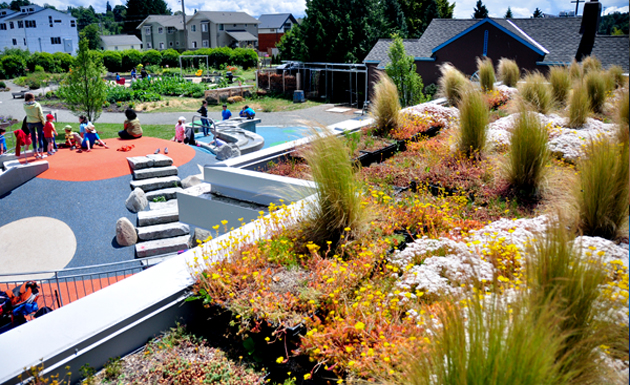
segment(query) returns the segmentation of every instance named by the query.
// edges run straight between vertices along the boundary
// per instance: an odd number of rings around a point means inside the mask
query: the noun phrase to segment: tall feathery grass
[[[559,106],[565,106],[569,92],[571,88],[571,78],[569,72],[567,68],[562,66],[555,66],[550,69],[548,76],[548,80],[550,84],[554,100]]]
[[[469,86],[469,81],[463,74],[449,63],[445,63],[440,68],[441,76],[438,82],[440,92],[447,100],[450,105],[455,106],[459,103],[461,96]]]
[[[539,71],[526,75],[523,82],[519,84],[519,94],[524,101],[531,105],[533,109],[543,114],[547,114],[551,109],[553,101],[552,91],[546,81],[546,79]]]
[[[480,91],[470,89],[462,95],[458,106],[460,113],[460,126],[458,138],[458,150],[470,157],[478,157],[482,155],[486,147],[487,139],[487,127],[489,120],[489,112],[487,103],[483,95]]]
[[[492,91],[494,88],[494,84],[496,80],[494,68],[491,58],[485,57],[483,58],[477,58],[477,67],[479,75],[480,85],[484,91]]]
[[[629,108],[630,100],[628,90],[625,90],[622,95],[618,102],[617,109],[617,115],[616,119],[618,124],[618,140],[623,143],[628,143],[630,139],[630,127]]]
[[[577,81],[574,86],[570,96],[568,114],[569,112],[569,127],[577,128],[582,126],[586,123],[587,119],[591,112],[591,106],[587,89],[583,81]]]
[[[316,185],[315,203],[313,204],[304,224],[304,235],[322,248],[330,240],[333,244],[333,248],[339,241],[342,234],[349,236],[358,236],[364,229],[367,218],[367,214],[361,204],[361,186],[355,175],[355,171],[344,143],[339,137],[328,133],[313,132],[316,138],[305,151],[304,156],[310,167],[313,179]]]
[[[584,80],[588,95],[592,111],[596,113],[602,113],[604,105],[608,88],[606,81],[602,72],[600,71],[591,71],[586,74]]]
[[[582,66],[574,59],[569,67],[569,73],[572,80],[580,80],[582,79],[584,74]]]
[[[503,81],[503,84],[509,87],[515,87],[517,83],[520,78],[520,70],[517,63],[513,60],[502,58],[498,64],[498,74],[499,80]]]
[[[496,297],[480,298],[477,294],[466,300],[456,301],[443,305],[436,318],[439,327],[433,327],[433,336],[423,356],[411,358],[408,371],[402,383],[408,385],[500,385],[510,384],[531,385],[559,385],[568,384],[568,376],[562,373],[562,360],[557,360],[564,345],[565,336],[557,332],[559,322],[552,306],[544,305],[532,310],[525,304],[517,303],[509,305]]]
[[[611,80],[609,81],[614,83],[614,89],[622,87],[625,83],[627,78],[623,75],[623,70],[620,66],[616,65],[612,65],[608,70],[607,73],[607,77]]]
[[[579,182],[574,191],[578,208],[579,222],[579,228],[584,235],[597,236],[608,239],[614,239],[620,235],[628,220],[629,182],[629,156],[627,142],[618,144],[606,139],[598,141],[593,141],[587,144],[586,156],[579,161],[578,168],[580,175]]]
[[[374,86],[374,92],[372,102],[369,110],[374,117],[378,133],[388,133],[393,129],[397,128],[399,123],[399,113],[401,109],[397,87],[387,74],[381,73],[378,81]]]
[[[600,287],[604,282],[607,274],[600,257],[588,257],[580,254],[574,244],[565,225],[558,221],[550,225],[546,235],[538,238],[533,245],[534,250],[527,260],[527,279],[532,303],[538,306],[549,303],[557,304],[558,331],[568,336],[557,358],[563,361],[562,372],[570,376],[572,383],[579,384],[599,383],[603,378],[601,356],[597,348],[609,340],[605,333],[606,318],[602,311],[603,297]]]
[[[547,131],[540,121],[537,115],[526,110],[525,106],[521,106],[520,110],[520,114],[516,121],[512,135],[507,169],[508,181],[512,187],[519,196],[530,198],[539,196],[540,191],[545,177],[546,166],[550,159],[550,152],[547,145],[548,139]]]
[[[593,56],[588,56],[582,60],[582,68],[583,70],[585,75],[591,72],[600,72],[602,69],[602,64],[600,60]]]

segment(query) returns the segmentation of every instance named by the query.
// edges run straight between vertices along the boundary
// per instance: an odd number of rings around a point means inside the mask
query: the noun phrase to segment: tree
[[[427,99],[422,92],[424,87],[421,77],[416,71],[416,67],[413,56],[408,56],[403,43],[403,39],[399,36],[395,35],[388,55],[390,59],[390,63],[386,67],[386,73],[392,80],[397,87],[401,105],[406,106],[419,104],[425,102]]]
[[[538,8],[536,8],[532,16],[532,18],[542,18],[543,16],[543,12]]]
[[[430,0],[430,1],[426,9],[424,14],[423,31],[423,33],[434,18],[438,18],[440,17],[439,13],[438,6],[435,0]]]
[[[0,9],[9,9],[10,7],[10,6],[7,2],[3,2],[1,3],[0,4]]]
[[[110,1],[107,1],[106,6],[106,12],[111,12],[112,10],[112,8],[109,2]]]
[[[107,85],[102,77],[106,74],[106,70],[101,61],[89,52],[89,41],[82,32],[79,44],[79,50],[74,65],[72,65],[66,80],[63,81],[58,90],[57,94],[71,111],[74,115],[86,115],[89,121],[96,121],[102,112],[102,107],[107,95]]]
[[[508,7],[508,8],[504,17],[504,18],[509,19],[513,18],[512,12],[510,7]]]
[[[126,17],[126,10],[125,6],[121,5],[116,5],[113,10],[114,20],[116,22],[123,22]]]
[[[20,12],[20,7],[23,6],[31,5],[32,3],[28,0],[12,0],[10,4],[10,9]]]
[[[95,50],[100,48],[100,32],[98,24],[91,24],[83,28],[81,35],[81,39],[87,39],[89,43],[89,49]]]
[[[472,18],[476,19],[480,19],[487,18],[488,16],[488,11],[486,7],[482,2],[481,0],[477,0],[477,1]]]
[[[407,37],[408,33],[405,17],[400,4],[397,0],[383,0],[382,7],[382,24],[380,37],[384,37],[388,38],[393,34],[397,33],[403,38]]]
[[[139,33],[136,28],[148,15],[171,15],[172,13],[166,2],[163,0],[127,0],[126,7],[126,14],[124,24],[124,32],[130,34],[135,34]]]
[[[447,19],[453,18],[453,14],[456,3],[454,2],[451,4],[448,3],[448,0],[436,0],[438,7],[440,18],[449,18]]]
[[[402,9],[404,14],[409,33],[409,37],[416,38],[420,37],[429,23],[426,22],[425,18],[427,11],[432,1],[435,1],[438,11],[437,13],[440,18],[452,18],[455,5],[455,3],[450,4],[447,0],[399,0]]]

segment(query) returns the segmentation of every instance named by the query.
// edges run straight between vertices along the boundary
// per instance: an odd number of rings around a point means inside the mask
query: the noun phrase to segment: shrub
[[[310,167],[313,179],[316,184],[316,197],[305,222],[304,235],[320,247],[325,247],[327,240],[331,242],[334,249],[344,233],[345,236],[356,236],[362,233],[366,220],[366,214],[362,207],[361,200],[361,186],[355,176],[354,169],[345,145],[341,138],[334,135],[314,132],[316,139],[310,143],[310,147],[305,152],[304,157]]]
[[[548,113],[551,108],[553,98],[551,90],[549,86],[546,82],[546,78],[539,72],[535,72],[525,76],[523,83],[519,84],[519,93],[522,99],[531,105],[533,109],[543,114]]]
[[[569,105],[569,126],[575,128],[583,126],[586,122],[587,118],[591,111],[591,107],[588,95],[588,93],[583,81],[575,82],[570,98]]]
[[[491,59],[487,57],[482,58],[477,58],[477,67],[479,75],[480,85],[484,91],[492,91],[494,88],[494,84],[496,80],[494,68]]]
[[[498,72],[499,78],[503,83],[505,85],[509,87],[515,87],[517,83],[520,78],[520,70],[517,63],[513,60],[502,58],[498,64]]]
[[[30,71],[35,71],[37,66],[41,67],[43,71],[50,72],[50,73],[57,72],[57,66],[53,55],[49,53],[45,52],[35,52],[27,59],[26,64]]]
[[[608,239],[613,239],[619,235],[622,228],[628,219],[629,180],[628,147],[625,143],[621,144],[614,144],[607,139],[587,144],[586,156],[578,164],[580,175],[579,183],[574,192],[577,200],[579,217],[579,228],[585,235],[602,237]]]
[[[122,60],[122,67],[123,71],[129,71],[136,66],[141,63],[142,57],[140,52],[136,50],[131,49],[129,50],[125,50],[121,52]]]
[[[396,34],[392,36],[394,39],[390,47],[388,54],[390,62],[386,67],[385,71],[397,88],[401,105],[405,107],[422,103],[427,100],[422,92],[424,87],[421,77],[417,74],[413,56],[407,55],[402,38]]]
[[[605,315],[599,304],[601,297],[600,285],[604,284],[607,275],[599,257],[583,257],[574,247],[565,225],[558,222],[552,224],[546,235],[538,238],[534,245],[533,254],[528,258],[526,271],[532,303],[540,305],[547,303],[557,304],[557,312],[558,332],[568,336],[557,359],[565,361],[562,370],[563,374],[570,376],[572,383],[579,384],[601,383],[602,378],[600,368],[602,364],[598,347],[608,341],[599,330]]]
[[[256,67],[258,63],[258,56],[255,50],[248,48],[235,48],[232,53],[231,60],[224,64],[230,64],[240,66],[246,69]]]
[[[6,77],[11,78],[24,75],[26,67],[24,62],[22,58],[18,56],[14,56],[5,56],[0,59],[0,64]]]
[[[94,50],[90,50],[89,55],[90,53],[90,55],[96,63],[100,63],[102,66],[103,60],[103,52]]]
[[[43,67],[38,65],[36,65],[34,69],[34,72],[43,72],[41,73],[45,72]]]
[[[581,80],[583,76],[583,70],[581,65],[574,59],[571,64],[569,68],[569,72],[571,79],[576,80]]]
[[[617,123],[618,123],[618,138],[620,142],[627,143],[630,139],[630,130],[629,107],[630,102],[628,90],[625,90],[622,95],[622,96],[618,102]]]
[[[620,66],[616,65],[614,65],[609,68],[607,72],[607,76],[614,85],[614,88],[618,88],[623,86],[625,82],[625,78],[623,74],[623,70]]]
[[[0,89],[4,89],[7,88],[6,85],[7,84],[3,81],[0,81]]]
[[[119,53],[121,52],[108,50],[104,52],[103,59],[103,63],[109,72],[120,72],[122,69],[122,55]]]
[[[591,72],[586,73],[584,80],[589,99],[591,110],[596,113],[600,113],[603,112],[603,109],[606,98],[607,88],[606,82],[602,72],[591,71]]]
[[[550,152],[547,145],[548,137],[547,131],[538,118],[538,116],[526,110],[523,105],[520,114],[515,124],[511,140],[510,151],[508,165],[508,179],[512,187],[519,195],[527,197],[533,197],[538,195],[541,186],[544,179],[546,168],[550,158]]]
[[[176,50],[172,49],[168,49],[162,52],[162,60],[161,65],[164,66],[175,67],[179,67],[179,57],[180,55]]]
[[[160,65],[162,61],[162,56],[160,52],[156,50],[152,49],[145,51],[142,54],[142,63],[145,65]]]
[[[569,92],[571,88],[571,80],[569,72],[566,67],[559,66],[555,66],[550,69],[548,76],[548,80],[550,84],[554,100],[559,106],[565,105]]]
[[[58,72],[67,72],[69,69],[74,63],[74,58],[70,54],[63,52],[57,52],[53,54],[53,56]]]
[[[449,104],[453,106],[457,105],[459,102],[462,94],[469,83],[465,76],[458,70],[447,62],[440,67],[440,71],[442,75],[438,83],[439,84],[440,94],[446,97]]]
[[[379,81],[374,85],[374,94],[372,103],[370,107],[370,113],[374,116],[378,132],[387,134],[392,130],[397,128],[399,123],[399,115],[401,107],[400,105],[398,91],[396,86],[387,74],[381,73],[379,77]]]
[[[458,107],[460,111],[460,127],[458,141],[458,150],[470,157],[479,157],[484,151],[486,146],[487,132],[486,127],[489,121],[489,112],[486,100],[481,92],[473,90],[468,90],[461,95],[461,99]]]
[[[600,61],[600,60],[593,56],[588,56],[582,60],[582,68],[584,72],[584,76],[585,75],[591,72],[598,72],[602,70],[602,65]]]

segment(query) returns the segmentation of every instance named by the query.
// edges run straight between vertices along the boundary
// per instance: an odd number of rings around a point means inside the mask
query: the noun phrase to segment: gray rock
[[[124,246],[128,246],[136,244],[138,240],[138,236],[135,228],[131,222],[125,217],[121,217],[116,223],[116,240],[119,245]]]
[[[211,235],[212,237],[212,232],[204,229],[199,228],[195,228],[194,234],[192,240],[192,245],[193,247],[205,242]]]
[[[201,184],[203,182],[201,178],[197,175],[192,175],[185,178],[181,181],[182,187],[185,189]]]
[[[209,183],[203,183],[198,185],[197,185],[184,189],[183,193],[188,194],[186,195],[198,196],[212,192],[211,191],[211,184]]]
[[[150,226],[142,227],[138,228],[138,238],[143,241],[153,240],[158,239],[170,238],[185,235],[190,233],[189,226],[183,223],[179,222],[175,222],[166,224],[161,224]]]
[[[154,161],[151,159],[147,157],[143,156],[139,156],[137,157],[128,157],[127,159],[130,166],[132,170],[137,170],[142,169],[149,168],[154,166]]]
[[[146,156],[146,157],[154,161],[153,166],[154,167],[165,167],[170,166],[174,163],[173,162],[172,158],[162,154],[150,154]]]
[[[225,144],[217,149],[216,158],[218,160],[225,160],[231,158],[236,157],[241,155],[240,151],[238,147],[232,144]]]
[[[145,192],[139,188],[135,188],[130,194],[125,202],[125,205],[128,210],[134,213],[140,212],[146,208],[148,204],[148,201]]]

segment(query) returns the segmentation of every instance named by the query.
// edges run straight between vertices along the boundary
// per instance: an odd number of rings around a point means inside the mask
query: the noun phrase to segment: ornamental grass
[[[628,143],[630,139],[630,130],[629,107],[630,102],[628,90],[625,90],[622,95],[617,105],[618,110],[617,112],[618,136],[618,140],[623,143]]]
[[[477,66],[481,88],[486,92],[494,90],[494,84],[496,80],[494,68],[491,58],[485,57],[483,58],[477,58]]]
[[[547,114],[551,109],[553,102],[553,95],[550,87],[547,83],[546,79],[539,71],[526,75],[523,82],[518,86],[520,97],[526,102],[531,105],[532,109],[543,114]]]
[[[584,82],[588,94],[591,110],[596,113],[602,113],[603,111],[605,101],[608,88],[604,74],[600,71],[591,71],[585,74]]]
[[[508,164],[507,165],[507,173],[509,182],[512,188],[518,196],[529,198],[538,197],[545,178],[546,167],[550,160],[551,155],[547,145],[548,139],[548,134],[546,129],[541,123],[537,115],[528,111],[523,105],[520,110],[520,115],[516,121],[512,134]]]
[[[584,72],[582,66],[574,59],[569,67],[569,72],[571,79],[575,81],[577,80],[581,80],[584,76]]]
[[[565,106],[571,87],[571,78],[569,72],[566,67],[559,66],[555,66],[550,69],[548,76],[548,80],[551,86],[552,93],[555,103],[559,106]]]
[[[628,147],[627,143],[616,144],[609,140],[605,139],[598,141],[593,141],[587,144],[586,156],[577,164],[580,174],[579,183],[576,187],[574,192],[577,202],[579,218],[579,229],[584,235],[597,236],[607,239],[614,239],[620,235],[628,220],[629,180]]]
[[[476,90],[469,90],[462,95],[458,107],[460,111],[460,125],[458,139],[458,150],[462,153],[469,157],[480,157],[486,148],[487,140],[487,126],[489,122],[489,112],[486,100],[481,92]]]
[[[469,83],[468,79],[460,71],[450,64],[447,63],[440,66],[441,77],[438,82],[440,94],[447,98],[448,103],[452,106],[456,106],[459,102]]]
[[[618,88],[623,87],[626,82],[626,78],[623,74],[623,70],[620,66],[616,65],[612,65],[608,70],[606,73],[607,77],[610,79],[609,81],[614,84],[614,89]]]
[[[397,87],[387,74],[381,73],[378,81],[374,86],[374,93],[372,102],[370,108],[370,112],[374,117],[377,128],[377,133],[386,134],[398,127],[400,120],[399,115],[401,108]]]
[[[601,61],[594,56],[587,56],[587,57],[583,59],[581,63],[584,74],[585,75],[586,75],[591,72],[600,72],[602,69],[602,65]]]
[[[520,78],[520,70],[517,63],[513,60],[502,58],[498,64],[498,77],[503,83],[505,85],[509,87],[515,87],[517,83]]]
[[[568,112],[569,116],[569,126],[574,128],[581,127],[586,123],[587,119],[591,112],[591,106],[587,89],[583,81],[575,82],[569,101]]]

